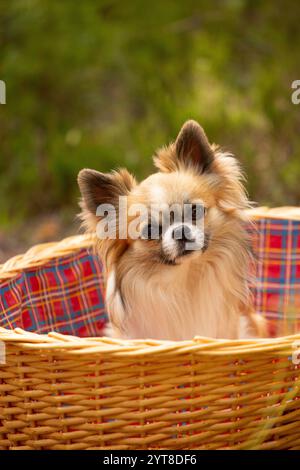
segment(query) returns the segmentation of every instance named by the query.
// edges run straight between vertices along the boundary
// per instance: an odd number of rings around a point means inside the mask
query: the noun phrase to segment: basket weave
[[[291,360],[296,340],[300,341],[300,334],[273,339],[247,340],[215,340],[204,338],[178,342],[145,340],[117,340],[105,338],[82,338],[54,333],[40,335],[19,329],[12,331],[0,327],[0,340],[5,343],[6,361],[0,368],[0,449],[300,449],[300,408],[299,391],[300,377],[299,368]],[[49,260],[91,244],[91,239],[79,235],[57,243],[34,247],[23,256],[15,257],[0,267],[0,279],[6,279],[29,267],[39,266]],[[284,212],[272,212],[272,217],[299,218],[299,211],[284,208]],[[267,211],[261,209],[253,214],[259,217]]]

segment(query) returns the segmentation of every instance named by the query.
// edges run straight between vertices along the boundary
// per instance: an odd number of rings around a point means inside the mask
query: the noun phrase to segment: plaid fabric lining
[[[85,337],[90,336],[97,336],[103,334],[103,328],[107,320],[104,304],[104,290],[102,270],[102,265],[97,257],[89,253],[85,248],[68,256],[52,260],[47,264],[32,270],[26,270],[13,279],[2,283],[0,287],[0,326],[8,328],[20,327],[27,330],[42,333],[53,331]]]
[[[253,247],[257,257],[256,276],[252,289],[254,296],[254,304],[257,312],[263,314],[268,321],[269,331],[270,336],[277,336],[281,335],[292,334],[300,330],[300,222],[296,220],[268,218],[263,218],[255,221],[256,233],[253,230]]]
[[[55,259],[43,266],[30,270],[26,270],[14,278],[0,283],[0,326],[11,328],[19,327],[40,333],[44,333],[55,330],[62,333],[80,336],[101,336],[107,319],[104,302],[104,286],[101,261],[85,248],[68,256]],[[253,247],[257,257],[256,279],[252,286],[255,309],[268,319],[269,331],[270,336],[274,336],[293,333],[300,330],[300,221],[263,218],[256,221],[256,230],[250,229],[253,241]]]

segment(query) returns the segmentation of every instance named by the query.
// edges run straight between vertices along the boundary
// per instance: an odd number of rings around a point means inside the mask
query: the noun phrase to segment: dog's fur
[[[118,205],[118,196],[128,196],[128,207],[136,202],[148,205],[152,203],[182,204],[186,201],[201,201],[207,210],[204,221],[205,243],[202,249],[184,256],[163,245],[161,240],[130,239],[102,240],[97,242],[97,250],[105,265],[107,280],[106,302],[113,336],[127,338],[147,338],[177,340],[191,339],[195,336],[206,336],[216,338],[237,338],[264,335],[264,325],[258,316],[253,313],[248,283],[248,276],[251,256],[245,224],[247,218],[245,210],[249,204],[242,182],[242,175],[238,164],[233,156],[223,153],[215,146],[210,144],[201,126],[194,121],[188,121],[183,126],[175,142],[159,150],[153,159],[158,171],[139,184],[125,169],[106,174],[86,169],[79,173],[78,180],[82,196],[82,219],[87,230],[94,232],[99,218],[95,215],[97,206],[105,202]]]

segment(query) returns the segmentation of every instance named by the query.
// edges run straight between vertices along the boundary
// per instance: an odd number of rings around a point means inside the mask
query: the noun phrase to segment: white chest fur
[[[194,261],[177,266],[161,267],[164,271],[151,276],[141,273],[137,267],[136,272],[130,272],[122,279],[121,294],[116,287],[114,270],[110,273],[107,284],[107,307],[112,321],[121,332],[121,336],[129,338],[145,338],[175,340],[191,339],[197,336],[204,336],[218,338],[235,338],[239,336],[238,300],[236,294],[237,289],[236,282],[228,272],[225,278],[217,268],[210,265],[200,266]]]

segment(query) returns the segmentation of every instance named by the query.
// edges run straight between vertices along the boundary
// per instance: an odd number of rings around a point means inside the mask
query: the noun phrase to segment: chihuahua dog
[[[217,146],[210,144],[201,126],[196,121],[187,121],[180,131],[175,142],[157,151],[154,160],[157,171],[139,184],[127,170],[123,169],[107,174],[88,169],[82,169],[77,177],[82,196],[81,205],[81,217],[87,231],[98,233],[97,226],[103,222],[105,210],[109,207],[114,207],[105,223],[114,225],[116,236],[103,236],[102,228],[96,243],[97,250],[104,264],[106,275],[106,302],[110,323],[110,335],[120,338],[147,338],[173,340],[184,340],[199,336],[233,339],[260,336],[264,334],[263,320],[253,312],[248,282],[249,269],[252,259],[246,226],[249,203],[242,183],[243,179],[239,165],[233,156],[221,152]],[[133,205],[146,207],[148,215],[136,221],[134,236],[124,230],[133,220]],[[185,205],[189,207],[191,216],[187,222],[183,217]],[[165,211],[175,205],[176,209],[165,217]],[[96,210],[104,204],[104,211]],[[152,217],[149,223],[150,208]],[[168,223],[163,224],[167,217]]]

